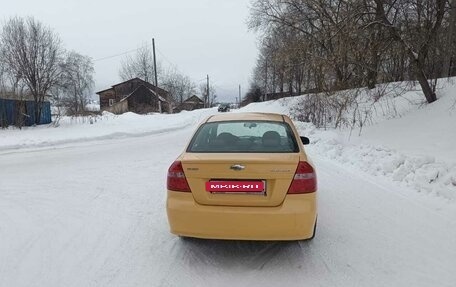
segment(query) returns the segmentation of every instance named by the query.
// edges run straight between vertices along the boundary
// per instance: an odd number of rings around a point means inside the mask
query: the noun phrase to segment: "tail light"
[[[182,164],[180,161],[176,161],[169,167],[167,177],[167,189],[172,191],[189,192],[190,192],[190,189],[183,170]]]
[[[317,183],[316,174],[312,166],[307,162],[301,160],[298,165],[292,182],[287,193],[290,194],[298,194],[311,193],[317,191]]]

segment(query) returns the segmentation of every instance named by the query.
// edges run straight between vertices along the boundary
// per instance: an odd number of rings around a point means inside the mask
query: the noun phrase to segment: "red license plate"
[[[206,191],[211,192],[231,192],[236,193],[234,192],[247,193],[260,193],[265,191],[265,183],[262,181],[210,181],[206,183]]]

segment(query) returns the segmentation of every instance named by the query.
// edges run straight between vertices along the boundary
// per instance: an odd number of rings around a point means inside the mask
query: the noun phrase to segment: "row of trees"
[[[153,83],[169,92],[174,102],[178,105],[191,96],[200,93],[206,106],[208,107],[212,106],[216,99],[216,91],[214,85],[209,85],[209,92],[206,83],[197,84],[188,76],[180,72],[174,67],[170,67],[167,69],[163,69],[160,62],[157,63],[157,69],[158,85],[154,81],[154,63],[151,49],[147,46],[138,48],[135,54],[126,56],[122,59],[119,74],[121,80],[125,81],[137,77],[145,81]]]
[[[431,80],[456,74],[456,0],[261,0],[253,0],[251,7],[249,28],[261,33],[260,53],[253,74],[252,85],[246,100],[251,101],[260,99],[258,95],[278,92],[294,94],[340,90],[366,86],[372,89],[379,83],[409,80],[417,80],[421,86],[428,104],[436,100],[436,80]]]
[[[64,105],[69,113],[76,114],[81,113],[85,108],[94,84],[93,77],[94,71],[93,64],[90,58],[73,51],[65,50],[59,37],[53,30],[42,23],[31,17],[26,18],[16,17],[8,20],[3,26],[0,33],[0,93],[22,100],[26,97],[32,97],[37,108],[35,112],[35,118],[38,123],[40,117],[42,104],[47,96],[52,96],[60,104]]]

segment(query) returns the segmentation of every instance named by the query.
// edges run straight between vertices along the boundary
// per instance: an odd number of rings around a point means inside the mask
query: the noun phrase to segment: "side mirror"
[[[306,145],[310,144],[310,142],[309,138],[301,136],[300,138],[303,144]]]

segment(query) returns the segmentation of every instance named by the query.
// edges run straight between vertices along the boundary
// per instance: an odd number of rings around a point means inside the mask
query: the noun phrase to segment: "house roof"
[[[142,83],[140,86],[144,85],[144,86],[148,88],[150,90],[155,92],[153,93],[160,97],[165,101],[169,102],[172,99],[168,99],[169,97],[169,92],[152,84],[137,77],[136,77],[125,81],[124,81],[114,85],[110,88],[102,90],[103,91],[96,92],[96,94],[99,94],[109,90],[111,90],[120,85],[122,85],[126,83],[134,81],[138,81]]]
[[[137,77],[134,78],[130,79],[119,83],[111,86],[114,87],[130,82],[133,81],[138,80],[142,82],[149,83]]]
[[[151,89],[146,86],[147,85],[141,84],[143,85],[138,86],[135,90],[125,97],[120,100],[121,101],[123,101],[127,99],[139,89],[143,87],[145,88],[153,94],[158,97],[159,101],[164,102],[168,102],[168,100],[167,100]]]
[[[112,88],[113,87],[109,88],[96,92],[96,94],[99,94],[109,90],[110,90],[114,89]]]
[[[116,84],[112,86],[113,88],[120,85],[133,81],[138,81],[143,83],[143,85],[147,85],[145,86],[153,89],[157,89],[159,93],[166,93],[168,94],[169,92],[152,84],[153,83],[148,82],[137,77],[130,79],[126,81]]]
[[[197,102],[204,103],[202,99],[195,95],[194,95],[190,97],[184,101],[184,103]]]

